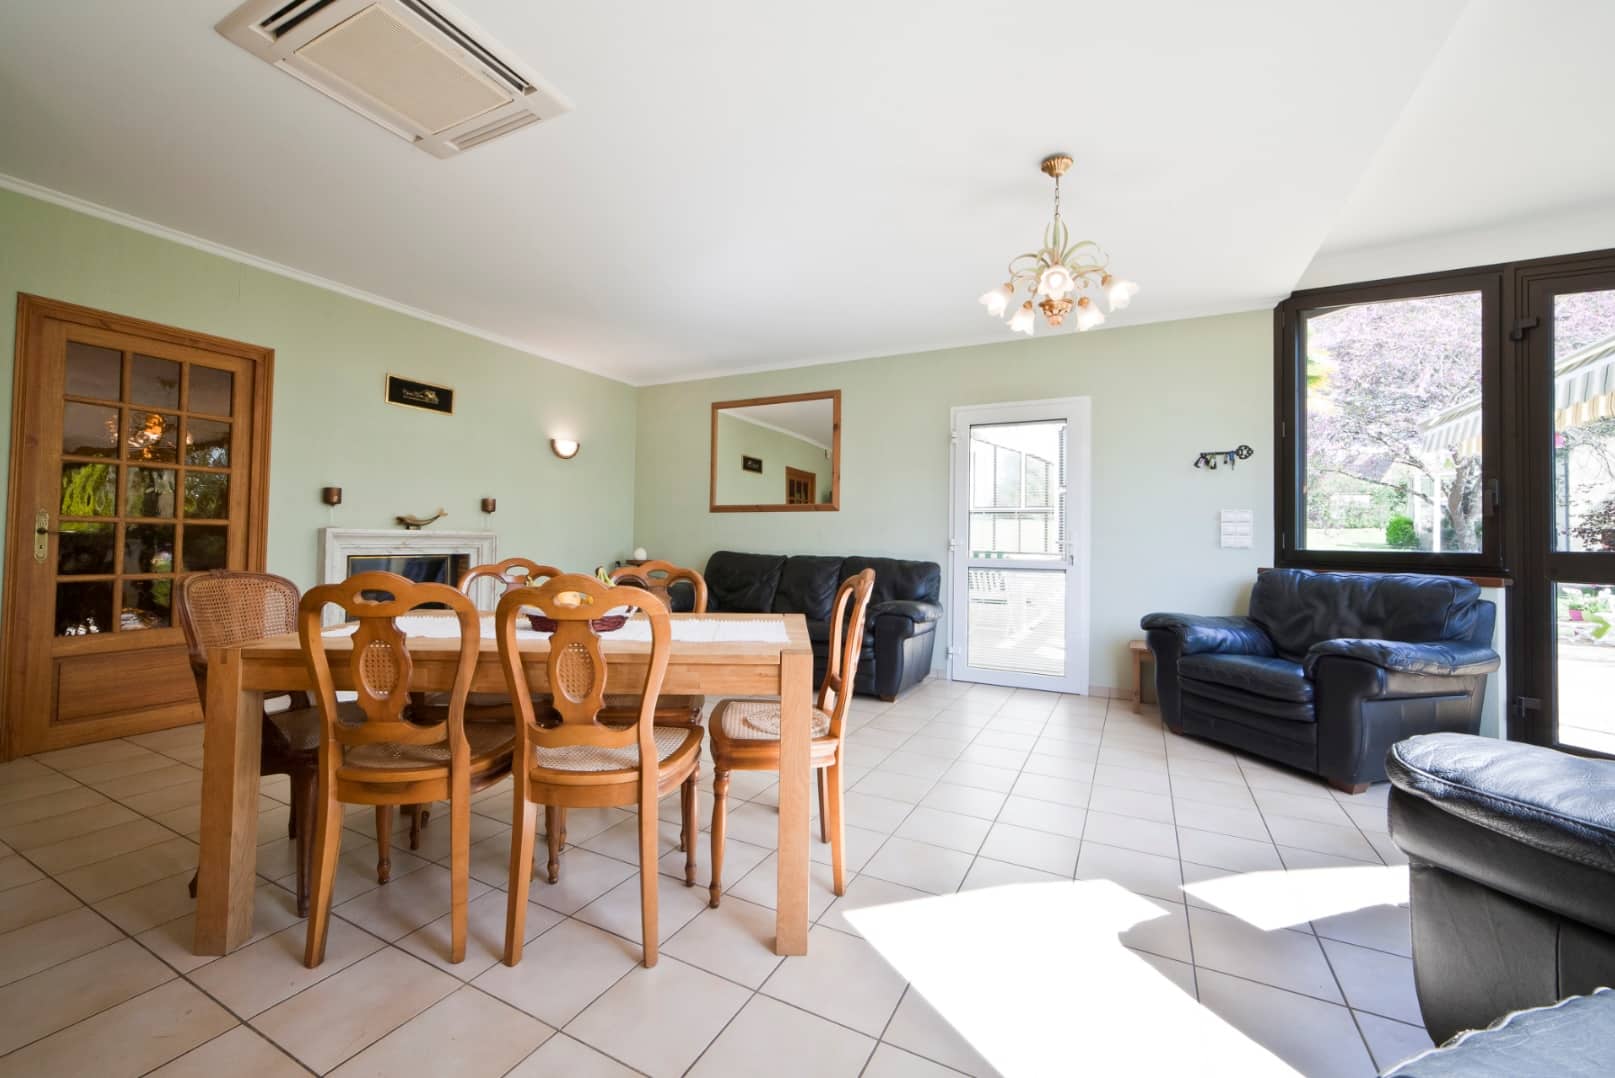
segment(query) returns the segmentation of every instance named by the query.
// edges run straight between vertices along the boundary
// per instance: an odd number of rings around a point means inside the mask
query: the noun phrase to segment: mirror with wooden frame
[[[710,511],[717,512],[835,511],[839,509],[840,443],[840,390],[826,391],[712,403],[711,410]]]

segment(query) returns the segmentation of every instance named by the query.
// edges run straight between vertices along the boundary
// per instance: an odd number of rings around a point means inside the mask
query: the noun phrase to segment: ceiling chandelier
[[[1055,180],[1054,217],[1045,232],[1042,249],[1017,255],[1009,264],[1010,280],[978,298],[991,315],[1002,318],[1021,287],[1030,295],[1007,321],[1011,330],[1032,335],[1035,321],[1034,300],[1050,326],[1060,326],[1074,308],[1076,329],[1083,332],[1102,323],[1105,317],[1092,296],[1075,294],[1093,288],[1103,293],[1110,311],[1125,308],[1138,290],[1138,284],[1112,275],[1108,268],[1108,255],[1092,240],[1071,241],[1060,213],[1060,181],[1074,161],[1070,155],[1061,153],[1044,158],[1040,170]]]

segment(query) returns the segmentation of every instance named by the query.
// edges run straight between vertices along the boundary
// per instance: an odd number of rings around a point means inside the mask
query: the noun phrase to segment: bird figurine
[[[445,508],[439,507],[433,516],[423,517],[408,515],[399,515],[395,517],[396,522],[408,530],[419,530],[447,515]]]

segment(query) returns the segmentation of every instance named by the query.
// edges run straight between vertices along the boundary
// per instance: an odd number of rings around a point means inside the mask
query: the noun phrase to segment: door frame
[[[946,665],[949,679],[1085,695],[1089,692],[1091,649],[1091,468],[1092,402],[1089,396],[1068,397],[959,406],[950,409],[949,556],[947,592],[952,600]],[[1064,556],[1052,563],[1005,563],[1003,568],[1062,568],[1067,577],[1066,610],[1067,667],[1063,678],[995,671],[990,680],[961,676],[967,668],[968,574],[968,492],[963,488],[970,476],[968,427],[980,424],[1030,422],[1064,417],[1067,421],[1066,460],[1066,528]],[[1073,637],[1080,638],[1080,647],[1068,646]]]
[[[1555,431],[1555,383],[1553,353],[1553,294],[1615,289],[1615,251],[1523,262],[1514,273],[1506,324],[1518,326],[1520,339],[1511,350],[1508,385],[1514,390],[1514,406],[1508,417],[1515,433],[1507,448],[1508,488],[1522,493],[1510,523],[1516,574],[1507,605],[1506,646],[1509,656],[1507,737],[1582,755],[1603,756],[1608,754],[1585,746],[1565,744],[1560,740],[1556,608],[1557,583],[1615,584],[1615,552],[1559,552],[1553,514],[1553,483],[1539,480],[1552,472],[1551,444]]]
[[[267,551],[269,462],[274,349],[19,292],[17,309],[6,516],[4,574],[0,589],[0,760],[10,760],[16,753],[15,723],[22,709],[22,680],[15,673],[38,611],[25,609],[15,601],[15,583],[28,568],[34,545],[33,505],[24,504],[23,451],[39,409],[49,403],[39,399],[40,372],[50,359],[45,353],[47,321],[63,322],[221,354],[247,361],[252,365],[252,431],[250,441],[251,462],[247,474],[247,569],[263,571]]]

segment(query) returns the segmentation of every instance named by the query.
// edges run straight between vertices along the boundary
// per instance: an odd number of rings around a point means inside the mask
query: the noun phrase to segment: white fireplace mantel
[[[348,577],[348,558],[354,555],[363,556],[467,554],[472,566],[497,562],[497,537],[493,532],[460,532],[429,529],[357,529],[326,527],[319,530],[321,584],[338,582]],[[475,584],[472,597],[480,609],[490,609],[495,601],[493,581],[483,580]],[[327,605],[324,616],[325,623],[331,624],[341,620],[341,610]]]

